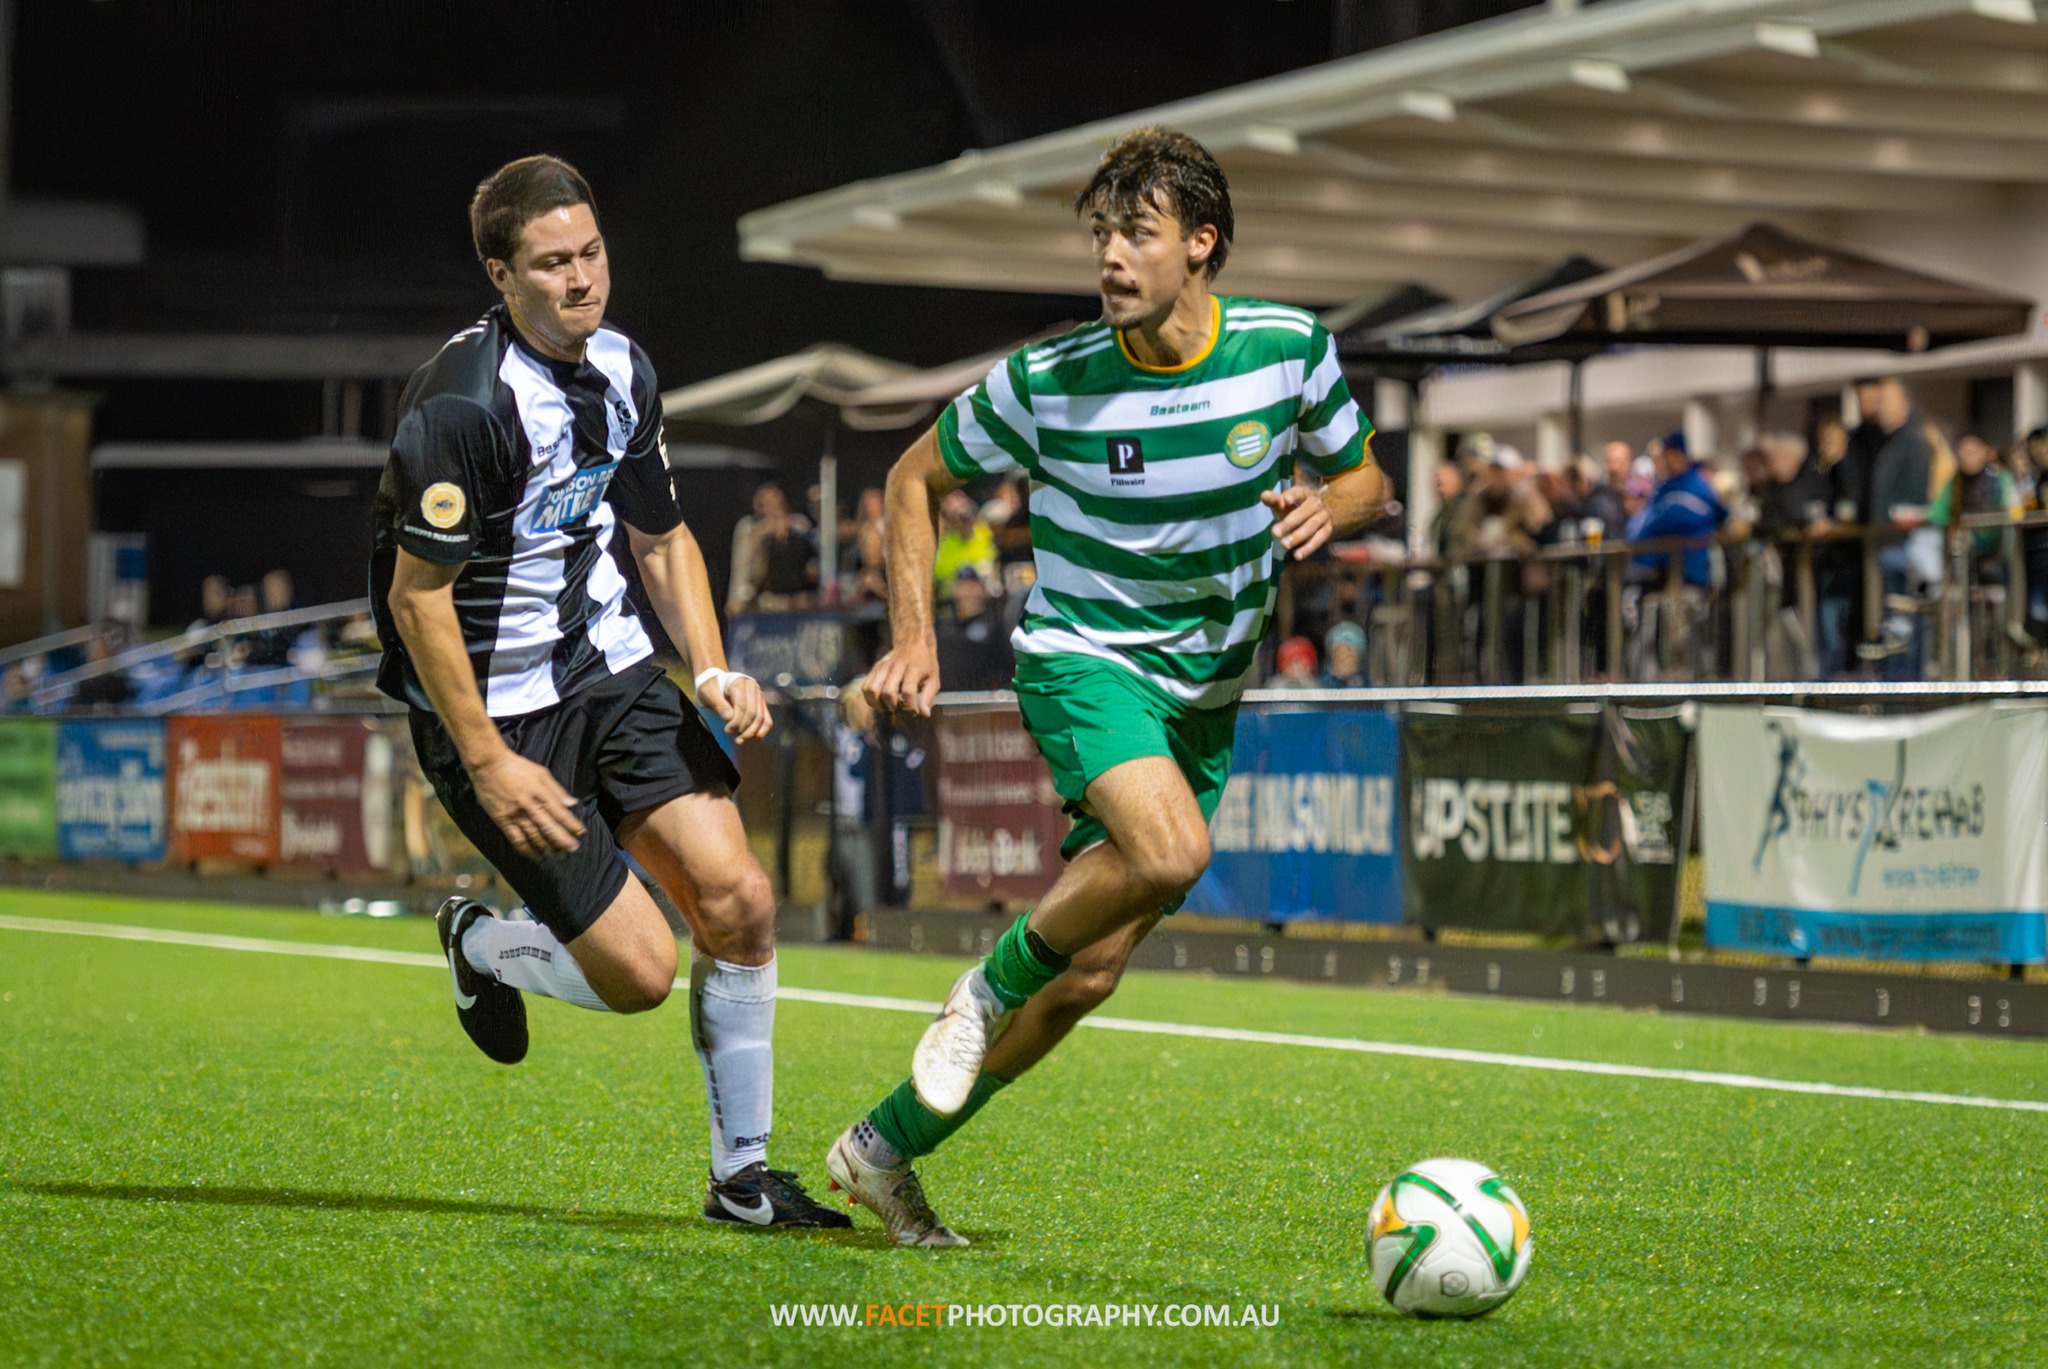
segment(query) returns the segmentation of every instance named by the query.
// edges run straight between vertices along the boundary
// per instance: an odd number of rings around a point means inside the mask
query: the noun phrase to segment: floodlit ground
[[[572,1364],[963,1363],[2011,1364],[2048,1358],[2038,1256],[2048,1113],[1594,1075],[1229,1039],[1086,1030],[923,1167],[935,1206],[976,1244],[958,1253],[892,1250],[864,1212],[851,1235],[770,1234],[703,1223],[704,1104],[680,996],[655,1015],[625,1020],[532,1003],[533,1055],[513,1070],[490,1065],[458,1031],[429,923],[0,891],[0,1360],[10,1363]],[[1118,1017],[2028,1101],[2048,1100],[2048,1045],[1869,1033],[1155,974],[1132,976],[1111,1009]],[[1436,1153],[1474,1156],[1506,1174],[1533,1210],[1537,1251],[1528,1285],[1502,1312],[1473,1324],[1408,1322],[1384,1309],[1366,1278],[1361,1228],[1376,1187],[1405,1164]],[[886,1007],[790,1000],[780,1007],[776,1160],[823,1190],[822,1154],[833,1134],[901,1075],[921,1019]],[[902,1305],[1224,1306],[1262,1325],[1181,1328],[777,1326],[777,1307]],[[791,946],[782,953],[784,987],[930,1000],[958,969],[942,959]],[[57,933],[49,919],[413,953],[394,963]]]

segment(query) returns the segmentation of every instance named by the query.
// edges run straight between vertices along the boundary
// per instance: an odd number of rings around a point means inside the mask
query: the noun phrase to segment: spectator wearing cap
[[[1317,652],[1314,642],[1307,636],[1292,636],[1279,643],[1275,659],[1275,674],[1267,683],[1268,688],[1303,690],[1322,688],[1322,682],[1318,672]]]
[[[1711,538],[1727,518],[1727,511],[1698,464],[1691,459],[1683,433],[1675,432],[1653,445],[1650,455],[1660,480],[1649,500],[1629,526],[1630,541],[1676,538],[1698,539]],[[1704,546],[1682,552],[1682,573],[1686,584],[1706,589],[1711,581],[1710,557]],[[1672,553],[1640,553],[1632,559],[1632,574],[1636,579],[1660,581],[1669,574]]]
[[[1345,620],[1331,626],[1324,636],[1324,666],[1320,683],[1329,688],[1356,688],[1367,686],[1364,661],[1367,638],[1364,628],[1357,622]]]

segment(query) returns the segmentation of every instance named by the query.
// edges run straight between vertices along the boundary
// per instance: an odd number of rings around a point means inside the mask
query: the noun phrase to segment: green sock
[[[924,1105],[916,1096],[913,1081],[908,1078],[871,1110],[867,1118],[875,1130],[893,1149],[907,1158],[916,1158],[930,1153],[974,1116],[987,1101],[1009,1082],[987,1073],[978,1076],[967,1101],[958,1112],[949,1117],[942,1117]]]
[[[998,941],[981,965],[987,983],[1007,1008],[1015,1009],[1067,968],[1071,958],[1053,951],[1038,934],[1027,927],[1028,915],[1020,916]]]

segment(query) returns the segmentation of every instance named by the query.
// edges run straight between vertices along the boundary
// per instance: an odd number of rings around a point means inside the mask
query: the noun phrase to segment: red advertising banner
[[[323,871],[346,877],[373,877],[390,873],[394,864],[393,821],[393,748],[389,738],[364,721],[285,721],[281,742],[279,858],[286,865]]]
[[[953,899],[1030,901],[1044,895],[1063,868],[1057,851],[1068,827],[1049,772],[1013,706],[953,706],[942,709],[937,717],[939,842],[938,857],[945,895]]]
[[[170,858],[176,864],[208,859],[228,859],[266,866],[277,863],[280,851],[279,773],[281,764],[282,726],[276,717],[228,715],[168,719]]]

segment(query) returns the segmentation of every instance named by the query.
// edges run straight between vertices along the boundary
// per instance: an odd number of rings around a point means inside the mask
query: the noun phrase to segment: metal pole
[[[1697,744],[1699,736],[1695,733],[1687,738],[1683,775],[1680,818],[1676,838],[1674,881],[1668,949],[1669,959],[1676,960],[1681,957],[1679,948],[1686,864],[1690,857],[1690,839],[1696,805],[1698,779]]]
[[[839,599],[838,563],[839,559],[836,436],[839,419],[835,409],[828,412],[819,467],[820,500],[818,537],[819,559],[819,603],[826,608],[838,607]]]
[[[1605,629],[1607,678],[1613,682],[1623,679],[1623,560],[1616,552],[1605,552],[1606,560]]]
[[[45,633],[55,632],[64,626],[59,598],[62,551],[61,512],[61,407],[55,396],[46,394],[35,401],[41,408],[42,455],[40,478],[42,486],[41,522],[43,629]]]

